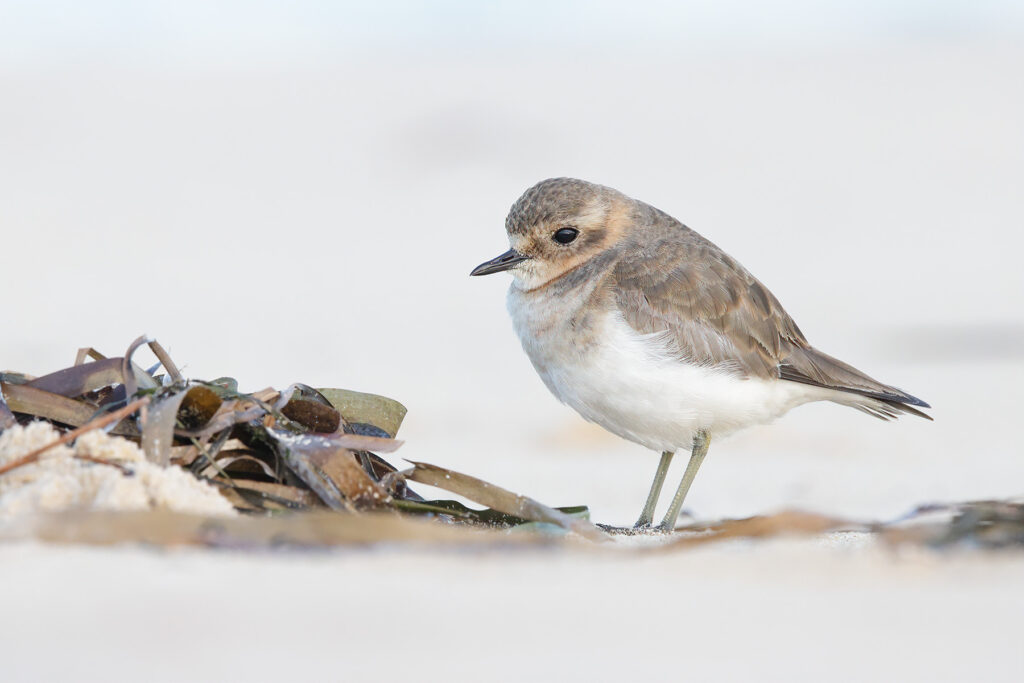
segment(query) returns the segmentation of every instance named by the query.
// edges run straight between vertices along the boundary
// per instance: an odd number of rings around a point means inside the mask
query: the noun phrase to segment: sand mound
[[[234,515],[234,508],[216,489],[176,466],[160,467],[146,461],[143,453],[134,442],[94,430],[79,437],[72,447],[61,445],[48,450],[38,462],[20,467],[0,476],[0,521],[38,512],[55,512],[69,510],[169,510],[187,513],[215,515]],[[58,439],[59,435],[47,422],[35,422],[25,426],[15,426],[0,433],[0,466]],[[122,468],[76,459],[76,454],[118,463]]]

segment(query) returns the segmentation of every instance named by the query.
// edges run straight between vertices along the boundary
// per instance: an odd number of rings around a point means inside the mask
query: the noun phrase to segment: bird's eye
[[[561,244],[568,244],[572,242],[577,238],[579,231],[574,228],[562,228],[555,232],[552,239]]]

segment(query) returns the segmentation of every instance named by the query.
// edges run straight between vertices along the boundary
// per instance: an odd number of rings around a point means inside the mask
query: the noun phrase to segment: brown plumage
[[[660,527],[673,529],[683,501],[712,440],[752,425],[768,423],[800,404],[825,400],[850,406],[885,420],[906,413],[932,419],[914,407],[929,407],[923,401],[897,388],[879,382],[851,366],[813,348],[773,294],[737,262],[712,243],[662,211],[603,186],[568,178],[545,180],[526,191],[512,207],[505,222],[511,249],[471,271],[474,276],[510,270],[513,276],[507,304],[524,350],[551,392],[589,420],[628,440],[662,451],[662,458],[637,527],[648,528],[674,451],[690,448],[690,462]]]
[[[733,366],[746,376],[798,382],[863,396],[880,402],[853,403],[857,408],[885,420],[903,412],[932,419],[911,406],[931,407],[925,402],[893,386],[883,384],[855,368],[812,347],[799,328],[772,293],[741,265],[711,242],[663,212],[634,199],[634,223],[647,226],[631,249],[623,249],[611,275],[617,306],[627,322],[640,333],[669,333],[682,359],[703,364]]]

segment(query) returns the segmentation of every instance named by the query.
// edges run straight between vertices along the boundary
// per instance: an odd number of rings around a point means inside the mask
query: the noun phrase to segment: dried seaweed
[[[983,500],[955,503],[932,504],[920,506],[906,516],[887,524],[873,525],[872,530],[888,543],[895,545],[911,544],[937,548],[1024,549],[1024,502],[1017,500]]]
[[[148,460],[161,466],[167,466],[170,461],[170,452],[174,439],[174,432],[182,402],[188,395],[189,391],[176,391],[155,398],[149,408],[142,429],[141,446]]]
[[[3,385],[0,383],[0,431],[1,431],[17,424],[16,419],[7,404],[3,389]]]
[[[187,466],[194,475],[218,487],[239,511],[260,516],[287,510],[318,510],[360,516],[372,513],[426,517],[435,524],[464,524],[502,528],[540,522],[596,540],[605,536],[586,519],[586,507],[558,510],[465,475],[422,463],[416,466],[411,477],[484,504],[486,509],[474,509],[451,500],[428,501],[409,487],[404,474],[380,456],[396,451],[403,443],[395,438],[407,411],[403,405],[386,397],[336,388],[316,388],[297,382],[280,391],[269,388],[250,393],[240,392],[237,380],[226,376],[209,381],[184,378],[164,348],[156,341],[139,336],[121,356],[109,357],[90,347],[79,349],[74,365],[35,379],[18,373],[4,373],[2,387],[9,415],[5,426],[34,419],[46,419],[60,429],[79,428],[66,432],[59,442],[69,442],[83,431],[132,415],[115,426],[113,432],[138,441],[149,461],[164,466],[174,461]],[[142,369],[132,358],[146,345],[159,361],[151,370]],[[166,375],[155,374],[163,366]]]
[[[317,391],[328,400],[345,418],[349,425],[370,425],[377,428],[393,439],[396,435],[407,412],[404,406],[396,401],[377,395],[339,389],[322,388]]]
[[[81,399],[72,399],[24,384],[0,383],[0,387],[6,397],[8,406],[12,413],[45,420],[64,426],[77,427],[85,424],[91,420],[101,408],[101,404],[93,404]],[[139,432],[133,423],[125,421],[115,426],[111,433],[124,436],[138,436]]]
[[[1024,549],[1024,502],[1012,500],[984,500],[966,502],[922,505],[897,519],[883,522],[848,519],[798,510],[784,510],[778,513],[733,520],[725,520],[682,527],[660,550],[682,549],[709,543],[741,539],[760,539],[799,536],[819,536],[825,533],[866,533],[892,547],[920,546],[938,549]]]
[[[865,528],[864,524],[820,514],[796,510],[784,510],[771,515],[764,515],[735,520],[723,520],[708,524],[696,524],[678,529],[679,536],[668,543],[665,548],[683,548],[734,539],[758,539],[787,536],[819,535],[826,532],[849,529]]]
[[[588,539],[600,541],[607,540],[607,535],[587,519],[569,514],[549,507],[525,496],[519,495],[476,478],[430,464],[413,462],[414,469],[406,475],[411,480],[441,488],[463,496],[499,512],[526,520],[551,524],[575,532]]]
[[[72,513],[43,515],[25,518],[17,524],[0,527],[0,540],[32,539],[61,543],[84,543],[104,545],[132,542],[163,546],[192,545],[220,548],[245,549],[320,548],[347,545],[364,545],[383,542],[415,544],[431,547],[510,547],[552,542],[548,538],[537,535],[510,535],[483,529],[457,528],[420,519],[381,514],[345,515],[322,511],[261,517],[213,518],[169,512],[96,512],[86,515]]]
[[[31,387],[70,398],[74,398],[95,390],[118,383],[122,376],[122,358],[111,358],[67,368],[35,379],[25,385]]]

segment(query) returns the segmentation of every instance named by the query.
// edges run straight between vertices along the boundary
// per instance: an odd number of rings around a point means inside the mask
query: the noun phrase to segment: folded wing
[[[830,389],[837,393],[830,398],[886,420],[902,412],[932,419],[910,406],[929,407],[925,402],[897,388],[878,382],[851,366],[811,347],[801,331],[771,292],[739,264],[713,244],[681,224],[668,226],[664,238],[647,241],[642,248],[623,255],[612,272],[616,304],[626,323],[642,334],[661,335],[682,361],[733,369],[747,377],[785,380]]]

